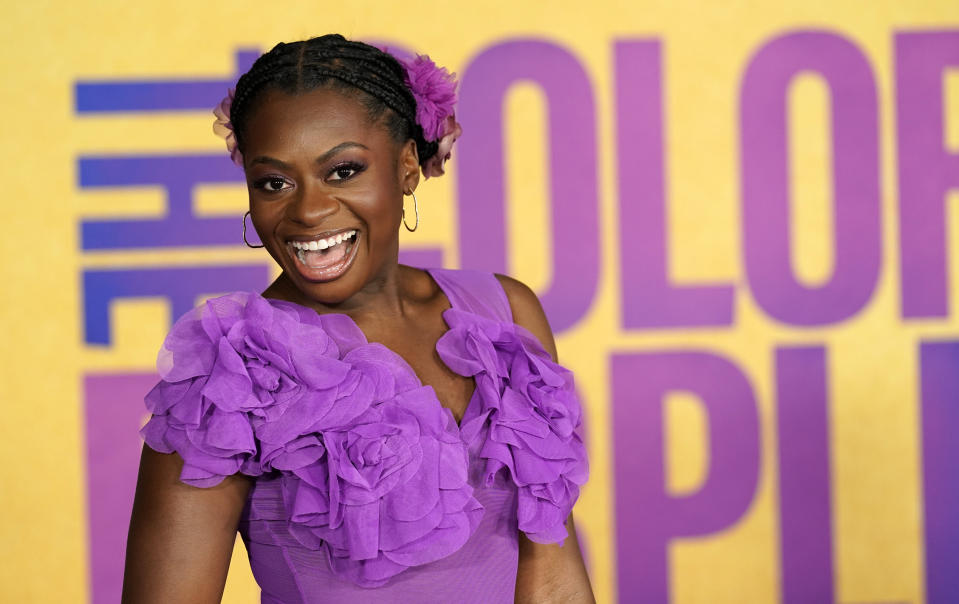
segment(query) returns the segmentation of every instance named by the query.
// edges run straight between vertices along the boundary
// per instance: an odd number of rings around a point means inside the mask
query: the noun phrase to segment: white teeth
[[[345,233],[341,233],[337,235],[324,239],[308,241],[292,241],[291,243],[294,248],[299,250],[308,251],[324,250],[334,246],[345,241],[351,241],[354,237],[357,231],[353,230]]]

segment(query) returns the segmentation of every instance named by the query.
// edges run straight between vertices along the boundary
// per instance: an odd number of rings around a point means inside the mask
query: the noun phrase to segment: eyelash
[[[284,178],[276,176],[266,176],[254,182],[254,188],[264,191],[266,193],[273,194],[292,187],[292,185]],[[268,189],[267,185],[275,182],[281,183],[285,186],[279,189]]]
[[[329,172],[327,178],[328,180],[339,181],[344,181],[352,179],[365,169],[365,165],[355,162],[350,161],[348,162],[344,162],[333,167]],[[352,174],[344,178],[329,178],[344,170],[351,170]]]

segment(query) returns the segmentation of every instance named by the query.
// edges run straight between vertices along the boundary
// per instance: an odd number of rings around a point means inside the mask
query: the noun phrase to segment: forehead
[[[270,91],[264,96],[248,119],[245,130],[246,154],[255,149],[275,155],[281,150],[292,152],[299,150],[322,151],[348,140],[361,143],[371,148],[393,149],[395,145],[384,126],[371,120],[365,106],[357,99],[334,89],[321,88],[307,92],[292,94],[277,90]]]

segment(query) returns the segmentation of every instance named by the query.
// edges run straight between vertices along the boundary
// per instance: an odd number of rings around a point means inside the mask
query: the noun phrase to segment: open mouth
[[[348,269],[354,260],[357,248],[356,242],[359,237],[359,232],[354,229],[342,231],[326,237],[307,240],[290,240],[287,244],[299,272],[307,279],[313,281],[327,281],[338,278]]]

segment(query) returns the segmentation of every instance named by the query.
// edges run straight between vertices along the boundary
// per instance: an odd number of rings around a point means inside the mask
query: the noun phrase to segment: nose
[[[311,227],[317,226],[330,216],[334,214],[339,210],[340,202],[332,196],[330,191],[326,190],[319,186],[307,184],[300,187],[287,208],[287,215],[288,219],[304,226]]]

